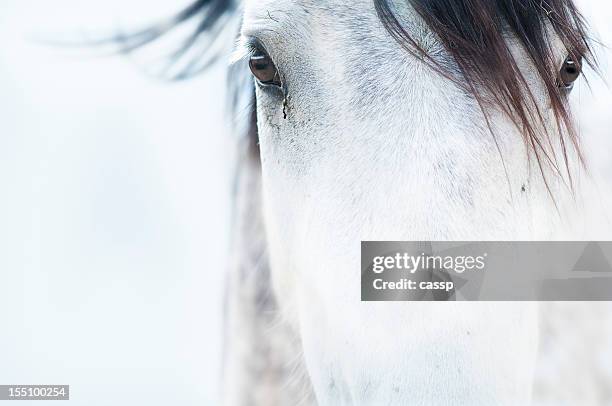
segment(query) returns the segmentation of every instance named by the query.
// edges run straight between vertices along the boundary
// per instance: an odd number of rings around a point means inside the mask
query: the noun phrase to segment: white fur
[[[534,160],[528,160],[521,134],[501,112],[489,111],[497,141],[497,146],[475,101],[455,85],[424,66],[392,40],[377,17],[371,1],[246,0],[242,37],[255,36],[262,42],[280,70],[287,88],[287,118],[283,119],[283,96],[268,90],[257,88],[257,115],[261,150],[265,227],[274,289],[284,315],[302,341],[307,370],[320,405],[525,405],[531,402],[538,338],[537,306],[533,303],[362,303],[360,299],[360,240],[535,240],[585,236],[562,232],[575,206],[563,180],[547,172],[551,188],[561,207],[557,213]],[[440,50],[439,44],[412,10],[406,7],[400,11],[413,35],[429,50]],[[518,49],[514,52],[525,72],[534,71]],[[527,73],[534,94],[542,94],[538,82]]]

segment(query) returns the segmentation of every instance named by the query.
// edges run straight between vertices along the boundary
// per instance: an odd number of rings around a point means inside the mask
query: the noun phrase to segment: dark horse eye
[[[577,64],[570,55],[565,60],[561,68],[559,78],[559,87],[563,89],[571,89],[574,83],[579,77],[581,73],[581,65],[580,60]]]
[[[249,66],[252,73],[259,82],[264,85],[272,85],[280,87],[282,86],[278,71],[271,58],[266,53],[260,52],[250,57],[249,62]]]

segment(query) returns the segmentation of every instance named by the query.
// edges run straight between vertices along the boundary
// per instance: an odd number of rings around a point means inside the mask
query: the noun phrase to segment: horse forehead
[[[370,9],[374,9],[374,1],[370,0],[318,0],[314,2],[311,0],[246,0],[244,9],[248,15],[254,16],[258,16],[262,18],[268,18],[272,14],[279,12],[283,13],[288,12],[311,12],[317,10],[334,12],[338,10],[347,9],[352,9],[358,11],[362,11]]]
[[[275,23],[290,26],[299,25],[311,20],[315,17],[332,20],[338,20],[343,16],[350,12],[357,14],[370,14],[374,13],[374,2],[371,0],[354,0],[350,1],[342,0],[318,0],[314,2],[310,0],[246,0],[245,5],[244,19],[245,24],[256,25],[262,25]]]
[[[352,47],[357,41],[364,52],[369,48],[386,49],[398,48],[397,44],[390,38],[376,12],[374,0],[318,0],[314,2],[310,0],[246,0],[244,8],[243,23],[243,33],[256,33],[266,37],[284,37],[283,42],[289,41],[289,37],[301,42],[302,46],[310,42],[317,31],[324,41],[328,45],[340,41]],[[390,0],[389,2],[407,32],[426,49],[436,40],[417,12],[405,0]]]

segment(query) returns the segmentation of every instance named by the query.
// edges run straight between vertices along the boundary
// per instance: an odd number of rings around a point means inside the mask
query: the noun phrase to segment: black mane
[[[459,81],[428,55],[411,37],[393,13],[390,0],[374,0],[378,15],[393,38],[409,52],[422,59],[434,69],[463,87],[477,99],[485,115],[485,103],[491,102],[509,116],[524,135],[525,141],[535,156],[544,176],[544,164],[548,165],[561,175],[561,168],[552,152],[552,145],[560,146],[564,161],[564,166],[571,184],[571,176],[568,160],[568,144],[573,148],[582,163],[582,155],[579,147],[578,138],[566,101],[566,92],[559,86],[561,62],[552,45],[554,34],[560,40],[566,50],[562,58],[571,57],[581,71],[584,63],[596,67],[589,43],[585,21],[574,5],[573,0],[407,0],[433,31],[456,62],[462,75]],[[530,60],[543,84],[559,130],[553,134],[548,131],[543,113],[529,87],[523,74],[509,48],[508,40],[510,36],[518,42]]]
[[[113,37],[113,42],[119,44],[121,52],[128,53],[148,45],[169,34],[179,27],[188,24],[194,24],[193,30],[184,40],[180,46],[169,58],[169,66],[175,63],[195,47],[202,46],[195,58],[169,77],[172,80],[181,80],[190,78],[204,71],[217,57],[217,53],[211,53],[210,42],[214,41],[225,28],[224,24],[234,13],[238,7],[237,0],[197,0],[166,21],[151,26],[145,29],[122,36]]]

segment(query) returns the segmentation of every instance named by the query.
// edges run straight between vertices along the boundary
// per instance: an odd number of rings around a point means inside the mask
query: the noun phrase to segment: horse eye
[[[559,87],[563,89],[571,89],[574,83],[579,77],[581,73],[581,63],[576,63],[571,56],[568,56],[561,67],[559,79]]]
[[[278,87],[282,87],[279,73],[271,58],[267,54],[260,52],[250,57],[249,62],[249,66],[252,73],[259,82],[264,85],[273,85]]]

